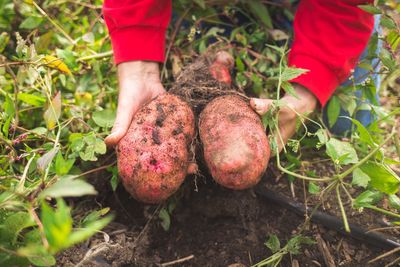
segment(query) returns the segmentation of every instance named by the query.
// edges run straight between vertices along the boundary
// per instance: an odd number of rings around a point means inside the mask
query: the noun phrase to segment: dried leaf
[[[71,72],[67,66],[62,60],[55,57],[53,56],[47,55],[43,58],[43,62],[49,67],[55,69],[57,69],[62,72],[67,74],[71,74]]]

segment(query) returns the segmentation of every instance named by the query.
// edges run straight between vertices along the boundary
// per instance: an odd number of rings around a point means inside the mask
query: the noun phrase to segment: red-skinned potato
[[[270,156],[270,149],[268,140],[260,118],[250,107],[247,102],[240,97],[235,95],[226,95],[214,99],[208,103],[200,115],[199,122],[199,133],[204,152],[204,159],[211,174],[215,181],[221,185],[228,188],[238,190],[249,188],[257,184],[260,180],[267,167]]]
[[[136,113],[127,133],[120,141],[117,148],[118,168],[120,177],[126,190],[136,199],[142,202],[149,203],[160,203],[176,192],[186,176],[189,172],[193,172],[197,170],[197,166],[189,163],[192,158],[190,149],[195,133],[195,128],[194,115],[188,104],[175,95],[169,94],[162,94],[143,107]]]

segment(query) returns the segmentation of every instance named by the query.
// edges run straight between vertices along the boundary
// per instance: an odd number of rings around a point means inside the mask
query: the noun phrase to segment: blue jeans
[[[376,119],[371,110],[357,110],[353,116],[350,116],[349,112],[341,108],[340,114],[335,124],[328,129],[334,134],[340,136],[347,136],[351,131],[353,126],[351,120],[343,117],[352,117],[358,121],[366,127]],[[368,77],[374,85],[378,92],[381,81],[381,77],[377,73],[380,67],[379,60],[377,57],[371,60],[371,64],[374,69],[374,73],[370,76],[368,70],[358,67],[354,68],[353,79],[349,79],[340,86],[346,86],[357,85],[365,82]],[[357,99],[357,106],[367,103],[367,104],[371,104],[371,101],[362,99],[362,93],[360,89],[354,92]],[[375,17],[375,21],[374,30],[372,34],[381,34],[381,29],[379,25],[380,19],[379,15]],[[323,120],[326,126],[328,126],[327,109],[329,102],[328,103],[323,110]],[[381,49],[382,45],[382,41],[378,39],[378,44],[376,49],[375,54],[378,55]],[[360,61],[367,57],[368,52],[367,47],[360,57]],[[376,93],[376,103],[379,103],[379,97]]]

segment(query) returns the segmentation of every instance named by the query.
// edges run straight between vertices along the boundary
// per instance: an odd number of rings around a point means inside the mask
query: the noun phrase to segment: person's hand
[[[296,112],[300,114],[307,114],[312,112],[316,109],[317,105],[317,99],[311,92],[301,85],[297,84],[294,84],[295,91],[298,97],[298,99],[288,94],[285,95],[281,100],[287,103],[279,110],[279,128],[282,139],[282,142],[278,136],[277,138],[279,151],[281,151],[284,146],[291,137],[295,134],[296,130],[296,120],[297,116]],[[264,115],[270,109],[274,99],[263,99],[251,98],[250,103],[251,107],[260,115]]]
[[[125,135],[130,125],[134,115],[143,105],[147,103],[160,94],[165,93],[165,90],[160,81],[160,74],[158,62],[140,61],[123,62],[117,66],[119,86],[119,93],[116,119],[111,134],[105,139],[105,143],[109,146],[112,146],[118,144],[119,140]]]

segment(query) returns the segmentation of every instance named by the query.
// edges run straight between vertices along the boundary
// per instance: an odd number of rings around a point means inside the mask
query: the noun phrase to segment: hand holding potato
[[[149,102],[157,96],[166,92],[160,81],[160,74],[158,62],[140,61],[132,61],[119,64],[117,68],[120,92],[119,91],[117,114],[115,122],[111,133],[105,140],[106,144],[110,146],[118,144],[120,140],[126,133],[130,125],[134,115],[143,105]]]

